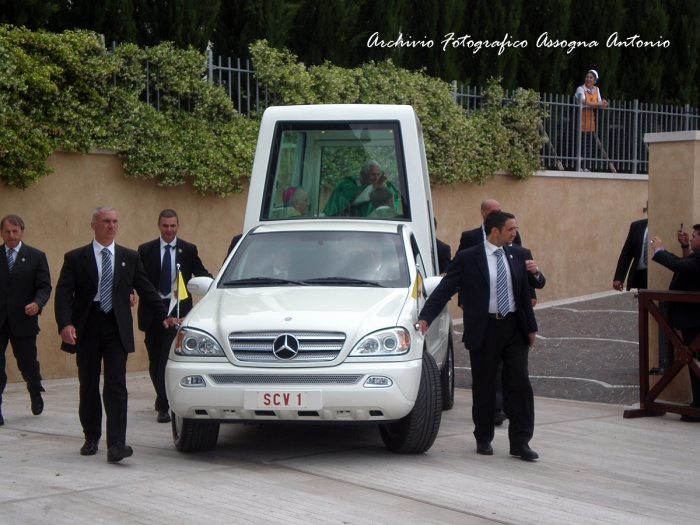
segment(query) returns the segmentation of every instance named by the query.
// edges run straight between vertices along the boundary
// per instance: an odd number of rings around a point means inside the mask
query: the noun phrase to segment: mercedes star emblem
[[[282,334],[275,339],[273,343],[273,354],[279,359],[286,360],[293,359],[298,354],[299,348],[299,342],[292,334]]]

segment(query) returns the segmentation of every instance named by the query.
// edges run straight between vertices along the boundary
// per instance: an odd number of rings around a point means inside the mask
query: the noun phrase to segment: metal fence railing
[[[641,103],[637,101],[610,101],[606,109],[584,108],[572,95],[539,94],[539,103],[546,108],[547,116],[537,130],[546,140],[540,153],[542,168],[548,170],[585,171],[640,174],[648,174],[648,148],[644,140],[645,133],[700,130],[700,112],[699,108]],[[216,58],[208,49],[206,61],[206,79],[223,87],[239,113],[249,117],[254,113],[261,113],[266,107],[277,104],[277,87],[260,84],[248,59],[243,66],[240,59]],[[481,107],[483,100],[483,88],[459,85],[452,81],[454,102],[463,107],[467,114]],[[149,64],[144,65],[146,79],[145,100],[159,108],[161,93],[150,85]],[[595,131],[589,132],[582,131],[582,116],[586,111],[595,113]],[[514,92],[505,91],[504,103],[510,103]],[[190,109],[190,99],[182,101],[183,108]],[[178,108],[181,102],[178,96]]]
[[[697,108],[641,103],[637,101],[609,101],[609,106],[604,109],[586,108],[572,96],[557,94],[539,94],[540,104],[545,106],[548,114],[539,128],[539,133],[547,139],[543,146],[540,154],[543,168],[552,170],[585,171],[640,174],[648,174],[648,149],[644,139],[645,133],[682,131],[700,129],[700,112]],[[483,89],[469,86],[459,86],[453,81],[453,95],[455,102],[461,105],[467,113],[480,107],[483,99]],[[583,131],[582,120],[585,111],[592,111],[595,119],[595,130],[590,132]],[[505,102],[512,100],[513,92],[505,91]]]

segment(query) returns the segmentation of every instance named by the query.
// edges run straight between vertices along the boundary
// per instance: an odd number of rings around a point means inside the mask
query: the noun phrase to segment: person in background
[[[583,85],[578,87],[575,93],[575,102],[582,105],[581,116],[582,147],[581,156],[585,159],[582,163],[582,171],[588,171],[592,164],[590,160],[597,148],[596,124],[595,109],[608,107],[608,102],[602,98],[599,88],[595,84],[599,80],[599,76],[596,70],[591,69],[586,73]]]
[[[42,414],[44,404],[41,393],[45,391],[41,383],[40,364],[37,358],[36,337],[39,331],[38,316],[49,299],[52,288],[48,263],[45,253],[22,242],[26,225],[18,215],[8,215],[1,220],[0,226],[3,242],[3,260],[0,264],[0,425],[4,424],[1,408],[3,394],[7,381],[5,355],[8,342],[11,343],[17,366],[26,383],[30,398],[32,415]]]

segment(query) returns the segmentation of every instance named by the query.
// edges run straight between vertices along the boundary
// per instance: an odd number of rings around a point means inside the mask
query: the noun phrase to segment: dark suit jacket
[[[462,232],[458,252],[478,245],[484,242],[484,233],[481,225],[475,229]],[[513,244],[520,246],[522,245],[521,237],[517,231],[516,236],[513,242]]]
[[[438,262],[439,274],[446,273],[451,261],[451,246],[436,238],[437,249],[438,253]]]
[[[490,281],[485,247],[483,243],[475,247],[458,252],[451,264],[447,274],[429,297],[418,318],[431,323],[439,314],[455,292],[457,287],[461,287],[464,300],[463,305],[463,316],[464,324],[463,341],[467,350],[477,350],[481,347],[488,320],[488,313],[490,294]],[[537,331],[537,325],[530,298],[530,287],[527,280],[525,262],[522,249],[505,246],[506,259],[509,264],[519,327],[525,343],[529,344],[529,333]]]
[[[540,270],[536,276],[529,271],[527,275],[528,279],[531,289],[531,299],[537,299],[535,289],[541,289],[545,286],[546,282],[546,278]],[[524,258],[527,262],[527,260],[534,260],[532,253],[530,249],[521,247],[520,249],[524,252]]]
[[[98,270],[92,243],[64,254],[64,261],[56,288],[55,301],[55,314],[59,332],[67,325],[75,326],[77,337],[76,345],[61,344],[61,349],[71,353],[86,350],[81,346],[85,338],[82,337],[94,298],[98,290]],[[136,251],[128,249],[119,245],[115,245],[114,275],[112,300],[114,312],[122,345],[127,352],[134,352],[133,320],[130,303],[130,295],[135,289],[140,299],[139,304],[150,309],[157,318],[162,321],[166,318],[167,312],[157,291],[149,281]]]
[[[179,264],[185,286],[193,276],[212,276],[205,268],[198,254],[197,246],[177,237],[175,249],[175,264]],[[159,285],[161,272],[160,238],[138,246],[138,253],[149,281],[157,289]],[[148,306],[140,303],[138,307],[138,329],[145,332],[151,325],[154,317],[153,312]],[[193,307],[192,298],[188,297],[180,302],[180,316],[184,317]]]
[[[19,252],[15,254],[15,259],[11,275],[9,271],[4,244],[0,245],[2,255],[0,265],[0,328],[7,318],[12,335],[19,337],[29,337],[39,333],[38,315],[30,316],[25,313],[25,306],[33,302],[39,306],[41,312],[50,297],[52,288],[48,263],[44,252],[22,243]]]
[[[634,283],[634,276],[643,252],[644,233],[648,225],[648,218],[631,223],[629,232],[619,257],[613,281],[619,281],[624,282],[629,268],[626,289],[629,291],[632,287],[632,283]],[[630,261],[632,264],[630,269]]]
[[[693,252],[687,257],[682,258],[662,249],[654,255],[652,260],[675,272],[668,289],[672,291],[700,291],[700,252]],[[700,326],[700,304],[673,302],[668,302],[669,312],[674,327],[678,329],[683,330]]]
[[[227,257],[236,246],[241,239],[242,238],[242,234],[238,234],[233,237],[233,238],[228,248],[227,255]]]

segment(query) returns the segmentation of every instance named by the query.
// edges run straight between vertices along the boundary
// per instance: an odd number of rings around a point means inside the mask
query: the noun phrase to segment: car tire
[[[437,436],[441,421],[442,401],[440,382],[440,373],[433,356],[424,350],[422,361],[422,370],[418,394],[413,408],[408,415],[396,422],[380,425],[379,429],[381,437],[386,447],[393,452],[405,454],[418,454],[428,451],[433,444]]]
[[[177,450],[181,452],[192,452],[207,451],[214,448],[218,439],[220,424],[215,422],[183,418],[171,411],[171,425],[174,443]]]
[[[442,410],[449,410],[453,408],[454,404],[454,390],[455,386],[454,367],[454,347],[452,339],[452,334],[450,333],[448,337],[448,346],[444,364],[440,374],[440,380],[442,392]]]

